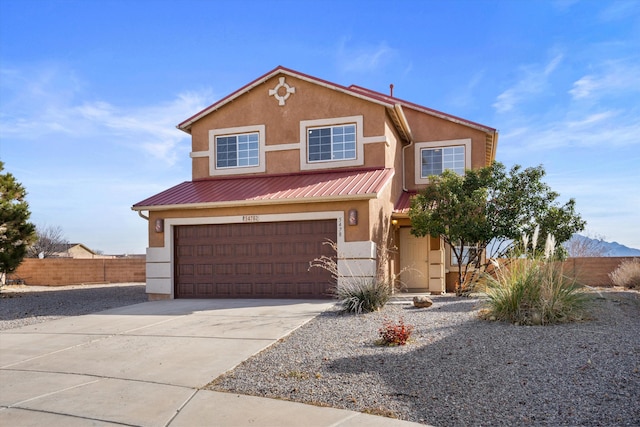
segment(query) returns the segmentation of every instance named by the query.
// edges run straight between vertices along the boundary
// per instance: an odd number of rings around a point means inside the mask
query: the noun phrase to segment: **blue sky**
[[[545,166],[547,184],[560,193],[562,201],[575,197],[578,210],[587,221],[587,233],[640,249],[640,1],[555,0],[349,1],[206,1],[96,0],[90,1],[0,0],[0,161],[26,186],[34,223],[61,226],[67,239],[107,253],[144,253],[147,241],[146,222],[130,209],[134,203],[190,178],[190,137],[175,128],[178,123],[279,65],[343,85],[355,84],[386,93],[391,82],[397,97],[499,129],[498,159],[507,165]]]

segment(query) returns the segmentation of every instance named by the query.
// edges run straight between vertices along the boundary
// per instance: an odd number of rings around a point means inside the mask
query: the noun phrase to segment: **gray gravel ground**
[[[359,316],[343,315],[334,310],[322,314],[292,334],[213,382],[210,389],[278,398],[367,412],[440,426],[521,425],[584,426],[640,426],[640,293],[615,289],[594,294],[593,319],[585,322],[545,327],[528,327],[478,320],[481,300],[446,296],[434,297],[434,306],[428,309],[415,309],[406,305],[389,305],[380,312]],[[128,284],[61,287],[6,286],[0,294],[0,331],[62,317],[85,314],[146,301],[144,284]],[[401,347],[379,347],[374,344],[384,319],[401,319],[415,327],[412,343]]]
[[[0,330],[15,328],[68,316],[73,316],[92,313],[112,308],[146,302],[145,283],[122,283],[120,284],[98,285],[81,285],[50,287],[44,286],[5,286],[0,293]]]
[[[640,293],[617,289],[595,293],[591,320],[579,323],[550,326],[515,326],[507,323],[484,321],[477,318],[482,300],[442,296],[434,297],[434,305],[427,309],[416,309],[406,305],[387,305],[382,311],[359,316],[340,314],[336,311],[325,312],[284,339],[212,382],[209,389],[277,398],[378,414],[439,426],[549,425],[554,426],[640,426]],[[374,345],[384,318],[395,320],[401,318],[415,328],[412,342],[402,347],[382,347]]]

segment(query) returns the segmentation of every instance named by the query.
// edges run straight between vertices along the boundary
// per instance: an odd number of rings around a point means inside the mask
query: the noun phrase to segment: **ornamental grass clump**
[[[329,292],[337,300],[344,312],[358,314],[373,312],[383,308],[394,293],[394,283],[397,279],[397,275],[386,276],[384,270],[379,270],[375,277],[367,277],[361,272],[352,272],[347,263],[343,269],[339,269],[336,257],[323,256],[310,261],[310,268],[321,268],[331,273],[332,278],[336,283]],[[379,249],[379,265],[383,266],[387,264],[387,260],[389,256],[389,251],[385,249]],[[334,251],[338,253],[336,242],[329,241],[324,243],[331,246]]]
[[[529,236],[523,236],[521,253],[516,253],[503,265],[492,260],[495,269],[493,275],[487,277],[488,308],[483,313],[483,318],[507,321],[520,325],[545,325],[580,320],[584,317],[588,298],[574,278],[564,274],[561,262],[557,262],[554,258],[556,248],[554,236],[549,235],[543,253],[536,252],[537,228],[532,240],[532,250],[528,250]]]
[[[350,280],[344,280],[333,288],[332,293],[342,307],[345,312],[360,314],[379,310],[388,302],[392,294],[392,290],[389,284],[383,280],[361,278],[361,279],[354,278]]]
[[[630,289],[640,289],[640,258],[634,258],[631,260],[624,260],[609,276],[613,284],[616,286],[624,287]]]

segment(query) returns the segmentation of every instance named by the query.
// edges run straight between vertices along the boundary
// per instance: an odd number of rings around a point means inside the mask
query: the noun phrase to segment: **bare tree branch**
[[[603,257],[608,255],[609,251],[604,243],[604,236],[598,235],[592,235],[588,233],[586,236],[578,234],[574,234],[568,241],[563,244],[568,253],[568,257]]]
[[[61,226],[42,225],[44,226],[36,226],[36,231],[37,241],[28,249],[28,257],[32,258],[36,258],[40,257],[45,258],[49,258],[67,250],[69,242],[64,236]]]

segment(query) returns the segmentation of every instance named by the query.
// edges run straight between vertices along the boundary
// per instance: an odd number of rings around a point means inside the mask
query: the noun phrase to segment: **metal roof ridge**
[[[415,109],[420,110],[439,117],[452,120],[464,124],[478,128],[482,128],[486,132],[497,132],[495,128],[457,116],[447,113],[406,100],[392,96],[360,86],[352,84],[348,89],[376,98],[381,101],[389,103],[398,103],[404,106]]]

